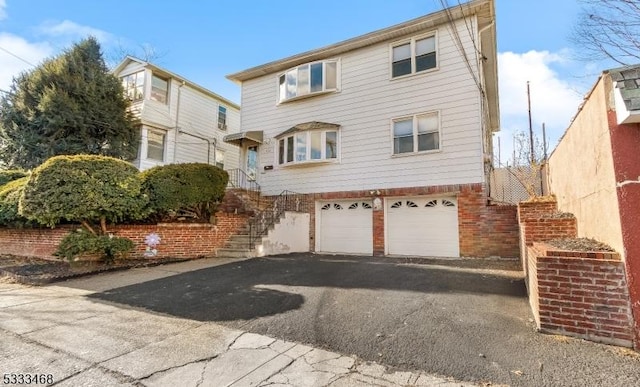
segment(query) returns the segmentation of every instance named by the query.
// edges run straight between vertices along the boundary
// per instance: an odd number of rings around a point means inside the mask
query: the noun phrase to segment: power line
[[[33,67],[37,67],[37,66],[27,60],[0,46],[0,50],[1,50],[12,56],[29,65]]]

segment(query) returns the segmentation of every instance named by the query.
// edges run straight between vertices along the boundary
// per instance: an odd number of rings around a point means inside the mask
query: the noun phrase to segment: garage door
[[[322,252],[363,254],[372,255],[373,251],[372,228],[372,205],[370,200],[352,200],[342,201],[335,201],[321,202],[318,207],[318,242],[317,251]]]
[[[459,257],[458,213],[457,200],[451,196],[445,198],[414,198],[386,199],[387,212],[386,217],[388,255],[403,255],[449,257]]]

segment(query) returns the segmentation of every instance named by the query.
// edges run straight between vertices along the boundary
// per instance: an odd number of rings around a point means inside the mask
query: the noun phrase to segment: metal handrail
[[[235,169],[227,170],[229,176],[228,187],[232,188],[245,190],[251,199],[252,199],[259,204],[260,198],[261,187],[257,182],[254,177],[249,176],[246,172],[241,169],[237,168]]]
[[[248,224],[249,230],[249,248],[253,249],[257,240],[267,234],[269,230],[281,217],[285,211],[308,212],[308,206],[307,195],[296,193],[291,191],[285,190],[273,200],[272,204],[264,210],[260,211],[250,219]]]

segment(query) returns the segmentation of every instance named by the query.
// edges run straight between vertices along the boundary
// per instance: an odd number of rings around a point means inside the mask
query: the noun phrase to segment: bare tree
[[[602,59],[611,60],[621,65],[634,64],[640,62],[640,0],[579,0],[582,5],[582,9],[571,36],[571,40],[584,51],[580,53],[580,57],[585,60]]]
[[[167,55],[167,51],[158,51],[154,46],[145,43],[134,47],[122,45],[122,42],[118,42],[118,45],[108,50],[104,57],[109,67],[113,68],[117,65],[127,56],[132,56],[147,62],[154,62],[154,64],[158,64],[157,62],[162,58]]]
[[[515,145],[513,167],[508,170],[518,179],[531,199],[542,196],[542,185],[541,176],[542,168],[545,162],[543,145],[539,139],[534,134],[532,147],[529,135],[522,131],[514,133]],[[533,156],[531,154],[531,149],[535,150]]]

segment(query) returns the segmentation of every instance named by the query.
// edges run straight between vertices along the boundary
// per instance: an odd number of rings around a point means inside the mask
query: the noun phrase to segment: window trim
[[[389,43],[389,80],[396,80],[410,77],[417,76],[433,72],[439,70],[440,61],[438,31],[434,29],[434,31]],[[416,54],[415,56],[416,41],[423,39],[433,37],[436,57],[436,63],[435,67],[417,72],[415,71],[416,65]],[[411,55],[411,73],[402,75],[395,77],[393,75],[393,48],[403,45],[409,43],[410,43]]]
[[[442,125],[441,110],[432,110],[429,111],[395,117],[390,120],[390,133],[391,145],[390,149],[392,158],[438,153],[442,152]],[[438,148],[429,150],[418,150],[418,117],[432,114],[436,114],[438,123]],[[394,153],[394,147],[395,138],[394,131],[394,123],[400,121],[412,118],[413,138],[413,145],[414,151],[412,152]]]
[[[146,159],[156,162],[160,162],[164,163],[166,158],[167,146],[167,140],[168,132],[163,130],[147,128],[146,139],[145,143],[146,149]],[[162,153],[162,160],[157,159],[155,158],[149,157],[149,133],[159,134],[163,136]]]
[[[341,92],[341,60],[338,58],[333,58],[331,59],[325,59],[301,64],[288,69],[277,74],[275,81],[276,85],[276,104],[278,105],[326,94]],[[280,80],[285,75],[285,90],[287,85],[286,76],[287,73],[295,69],[297,70],[305,66],[309,66],[309,92],[303,95],[297,95],[293,97],[281,99]],[[318,63],[322,63],[323,74],[322,83],[322,91],[311,92],[311,66]],[[336,64],[336,73],[335,88],[327,89],[326,84],[326,63],[331,62]],[[296,80],[296,90],[297,88],[297,78]]]
[[[276,137],[275,142],[274,163],[280,168],[285,168],[304,165],[312,165],[328,163],[340,163],[341,140],[340,131],[335,128],[331,129],[321,129],[301,130],[294,133],[289,133],[285,135]],[[320,142],[321,140],[321,158],[317,159],[311,159],[311,133],[321,133]],[[326,134],[330,132],[336,133],[336,148],[335,153],[336,157],[332,158],[327,158]],[[305,142],[306,154],[305,160],[299,161],[296,160],[297,152],[297,137],[303,134],[306,138]],[[289,148],[289,138],[293,138],[293,156],[292,161],[287,161]],[[280,146],[282,140],[283,142],[283,162],[280,164]]]
[[[152,71],[151,70],[150,83],[148,90],[149,95],[148,96],[148,100],[156,102],[160,104],[169,105],[170,92],[171,84],[171,79],[157,74]],[[153,95],[153,89],[154,87],[153,82],[154,78],[158,78],[158,79],[166,82],[165,101],[159,101],[155,99],[152,99]],[[145,86],[145,92],[147,89]]]

